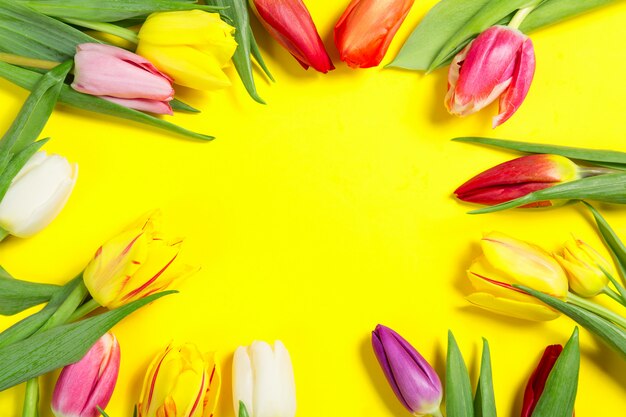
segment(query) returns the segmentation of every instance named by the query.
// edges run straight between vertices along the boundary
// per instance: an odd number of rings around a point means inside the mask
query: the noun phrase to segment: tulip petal
[[[549,321],[560,317],[558,313],[545,306],[533,304],[497,297],[488,293],[472,293],[466,298],[469,302],[482,308],[496,313],[527,320],[544,321]]]
[[[216,409],[220,393],[221,383],[221,370],[215,353],[210,353],[205,355],[205,362],[208,375],[208,383],[205,394],[204,400],[202,417],[212,417]]]
[[[235,415],[238,415],[239,403],[241,400],[245,405],[250,416],[256,416],[255,412],[256,410],[253,400],[254,381],[252,363],[246,347],[239,346],[235,352],[233,362],[233,388],[232,386]]]
[[[294,417],[296,413],[296,405],[295,382],[292,364],[289,353],[281,341],[274,342],[274,352],[279,384],[277,388],[277,395],[278,399],[277,404],[278,409],[275,417]]]
[[[495,128],[509,119],[517,110],[521,105],[529,91],[534,74],[536,65],[533,45],[530,38],[526,38],[522,45],[516,61],[515,68],[510,86],[500,97],[499,106],[499,114],[493,118],[493,128]]]
[[[253,417],[276,417],[278,410],[278,389],[281,383],[278,376],[275,358],[271,347],[268,343],[261,341],[254,341],[249,349],[253,369],[254,387],[253,398],[254,410]]]
[[[197,46],[207,44],[221,43],[225,42],[236,45],[232,35],[236,31],[234,27],[221,20],[219,13],[209,13],[199,10],[190,10],[188,11],[177,11],[154,13],[147,18],[138,35],[140,41],[146,40],[151,43],[167,46],[186,45],[192,45]]]
[[[562,345],[550,345],[545,350],[536,369],[535,369],[530,377],[524,392],[523,403],[521,417],[531,417],[532,414],[544,390],[547,379],[552,369],[563,349]]]

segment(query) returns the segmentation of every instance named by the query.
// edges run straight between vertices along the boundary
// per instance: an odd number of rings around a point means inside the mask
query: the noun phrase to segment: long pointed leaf
[[[586,0],[582,1],[562,0],[550,0],[543,3],[524,20],[520,27],[523,32],[528,33],[533,31],[562,21],[590,11],[596,8],[607,5],[617,0]]]
[[[582,203],[590,210],[596,222],[599,231],[605,243],[613,255],[620,270],[622,278],[626,278],[626,247],[619,237],[600,213],[592,206],[590,204],[583,201]]]
[[[518,207],[535,202],[553,200],[579,200],[586,199],[611,203],[622,204],[626,204],[626,173],[613,173],[584,178],[570,182],[558,184],[552,187],[530,193],[524,196],[514,200],[496,205],[475,210],[468,212],[471,214],[481,214],[495,212]]]
[[[54,328],[37,334],[19,342],[0,348],[0,391],[4,390],[33,378],[69,364],[78,361],[99,338],[121,320],[133,312],[151,302],[176,291],[168,291],[152,295],[107,312],[88,319]]]
[[[601,317],[582,308],[565,302],[555,297],[543,293],[527,287],[514,285],[516,287],[528,293],[546,304],[571,318],[583,327],[600,338],[609,346],[626,358],[626,332],[618,326]]]
[[[493,384],[489,344],[487,340],[483,338],[483,348],[481,362],[481,367],[479,379],[474,400],[474,407],[475,417],[497,417]]]
[[[532,414],[532,417],[571,417],[573,413],[578,383],[580,360],[580,356],[578,334],[578,328],[575,328],[573,333],[556,362],[547,379],[544,390]]]
[[[0,266],[0,315],[13,315],[31,307],[35,306],[48,301],[62,287],[55,285],[35,283],[16,279],[11,276],[5,269]]]
[[[452,139],[454,141],[468,143],[473,143],[523,152],[545,154],[557,154],[568,158],[598,163],[596,162],[621,165],[626,169],[626,153],[617,151],[607,150],[600,150],[562,146],[515,141],[480,137],[459,137]]]
[[[145,124],[172,132],[184,136],[205,141],[215,139],[211,136],[190,131],[174,124],[147,114],[118,105],[102,99],[98,97],[84,94],[77,92],[67,85],[62,85],[59,97],[59,101],[81,110],[85,110],[121,118]],[[0,77],[4,78],[27,90],[31,90],[41,75],[35,72],[1,62],[0,63]]]
[[[471,388],[468,371],[455,339],[451,331],[448,331],[448,345],[445,388],[446,400],[446,408],[448,415],[453,416],[474,417],[474,411]]]

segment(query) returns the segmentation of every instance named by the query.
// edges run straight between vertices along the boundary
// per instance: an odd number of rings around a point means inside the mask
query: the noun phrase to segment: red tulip
[[[352,0],[338,22],[334,30],[334,39],[341,56],[341,60],[347,63],[351,68],[367,68],[377,66],[383,59],[394,36],[412,7],[414,0]]]
[[[296,58],[301,65],[307,70],[310,66],[319,72],[326,73],[334,68],[309,12],[302,0],[249,0],[259,17],[262,24],[271,35]]]
[[[544,390],[546,382],[550,373],[563,349],[562,345],[551,345],[546,348],[540,361],[537,367],[531,375],[525,390],[522,409],[521,417],[531,417],[534,410]]]
[[[462,116],[473,114],[491,103],[499,97],[499,114],[492,120],[494,128],[508,120],[521,105],[529,90],[535,72],[535,57],[532,41],[519,30],[503,26],[493,26],[483,32],[460,52],[453,60],[450,66],[448,78],[448,90],[445,101],[446,107],[451,114]]]
[[[477,175],[462,185],[454,192],[460,200],[479,204],[494,205],[516,199],[532,192],[550,187],[560,183],[572,181],[581,177],[581,171],[575,163],[563,156],[546,154],[538,154],[525,156],[500,164]],[[552,201],[541,201],[523,207],[535,207],[552,206]]]

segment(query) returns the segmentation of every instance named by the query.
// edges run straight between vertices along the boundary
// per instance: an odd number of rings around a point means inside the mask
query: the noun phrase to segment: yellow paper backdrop
[[[332,28],[349,0],[306,2],[338,69],[326,75],[304,70],[258,26],[254,26],[263,52],[278,82],[270,84],[257,74],[260,94],[269,104],[262,106],[249,99],[231,68],[232,89],[207,94],[179,88],[182,98],[204,111],[199,115],[179,115],[170,119],[183,126],[218,136],[212,143],[193,142],[139,125],[59,106],[42,134],[54,138],[45,148],[80,164],[79,182],[65,210],[44,232],[28,240],[12,238],[0,244],[0,263],[17,278],[61,284],[79,273],[99,245],[144,212],[161,206],[171,231],[187,237],[182,256],[187,262],[203,266],[201,272],[180,286],[180,294],[158,301],[123,321],[114,330],[122,348],[122,365],[118,385],[107,411],[113,417],[130,416],[149,360],[171,340],[196,342],[202,349],[221,351],[224,382],[218,416],[233,417],[230,370],[234,348],[257,339],[282,339],[290,351],[296,375],[298,416],[407,416],[384,379],[370,348],[370,331],[380,322],[396,329],[430,359],[443,379],[447,329],[454,330],[475,383],[482,336],[490,340],[498,409],[501,416],[518,416],[525,382],[546,344],[565,343],[575,325],[567,318],[539,324],[492,315],[468,305],[463,296],[470,290],[463,271],[478,253],[477,243],[484,231],[499,230],[555,250],[573,233],[600,249],[601,244],[586,212],[577,206],[544,211],[516,211],[480,216],[465,215],[471,207],[451,198],[454,188],[477,172],[513,157],[511,153],[451,142],[452,136],[475,135],[624,150],[624,52],[626,6],[624,2],[533,34],[538,68],[529,96],[514,118],[493,132],[490,127],[495,106],[465,120],[449,116],[442,105],[447,83],[445,69],[429,75],[380,68],[353,71],[340,62],[332,41]],[[582,361],[576,410],[578,416],[618,416],[626,409],[625,388],[626,363],[585,331],[581,332]],[[25,98],[26,92],[2,80],[0,127],[5,131]],[[384,62],[389,62],[415,25],[436,1],[418,1],[400,30]],[[23,386],[0,393],[0,416],[19,416]],[[626,238],[626,208],[605,206],[601,211]],[[47,417],[54,376],[44,376],[43,417]],[[6,328],[21,316],[0,319],[0,329]]]

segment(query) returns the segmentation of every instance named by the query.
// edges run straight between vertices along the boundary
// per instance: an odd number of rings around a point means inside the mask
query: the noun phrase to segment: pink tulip
[[[75,90],[83,93],[97,96],[125,107],[157,114],[173,114],[169,102],[173,99],[174,93],[172,85],[173,80],[161,72],[151,63],[143,57],[117,47],[93,43],[84,43],[77,46],[77,52],[75,56],[75,77],[71,86]]]
[[[120,352],[119,345],[113,334],[107,333],[97,341],[80,361],[65,367],[58,378],[54,391],[52,401],[52,411],[56,417],[96,417],[100,416],[97,406],[104,410],[112,395],[118,375],[120,360]]]
[[[257,14],[261,22],[268,32],[284,47],[288,50],[305,69],[312,67],[319,72],[326,73],[334,68],[333,64],[317,31],[316,27],[306,6],[302,0],[250,0],[250,4]]]
[[[448,90],[445,101],[446,107],[451,114],[465,116],[475,113],[499,98],[499,113],[493,120],[493,128],[497,127],[510,118],[521,105],[528,92],[535,70],[535,59],[532,41],[519,30],[503,26],[494,26],[484,31],[454,58],[450,66],[448,78]]]

